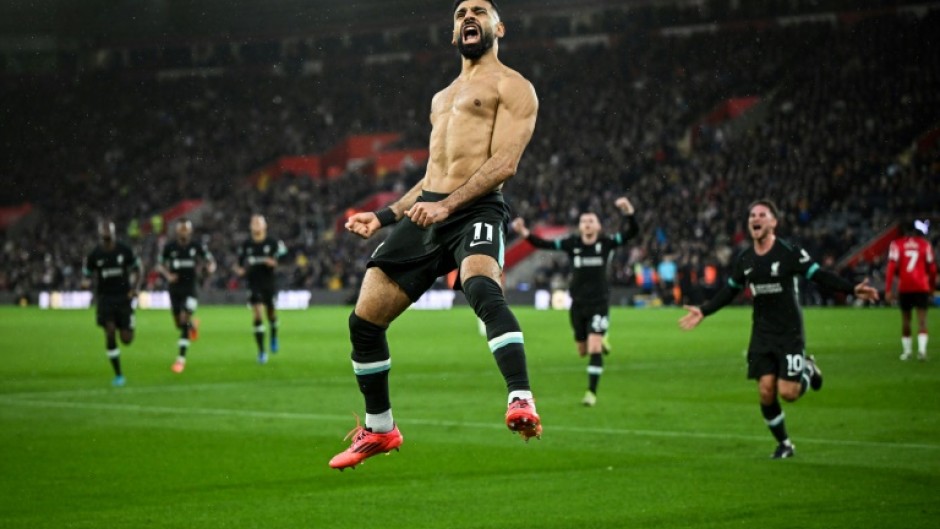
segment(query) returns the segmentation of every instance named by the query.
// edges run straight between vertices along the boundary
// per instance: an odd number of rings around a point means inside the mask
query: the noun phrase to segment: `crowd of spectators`
[[[580,211],[593,210],[616,228],[613,199],[625,192],[637,205],[642,236],[629,251],[618,252],[612,267],[615,284],[645,285],[645,272],[665,261],[677,263],[678,282],[710,278],[709,266],[721,272],[746,236],[742,220],[748,203],[758,196],[774,197],[785,213],[780,231],[830,264],[904,213],[936,215],[940,198],[940,153],[937,148],[909,149],[919,136],[940,124],[940,51],[933,30],[939,17],[935,11],[921,18],[904,15],[869,18],[850,24],[816,23],[667,36],[648,34],[612,34],[609,43],[570,49],[536,40],[507,40],[500,58],[532,80],[541,99],[537,130],[515,177],[504,189],[511,206],[531,223],[574,225]],[[345,209],[377,190],[410,188],[421,173],[392,174],[378,182],[357,168],[332,181],[288,176],[261,187],[250,184],[246,176],[280,155],[323,153],[350,134],[395,130],[402,133],[404,146],[426,145],[430,97],[457,74],[458,63],[451,50],[423,51],[405,62],[373,63],[340,54],[318,74],[158,79],[141,75],[17,80],[0,88],[6,117],[3,164],[7,186],[1,205],[31,201],[41,212],[39,218],[0,235],[0,289],[28,293],[47,288],[76,288],[81,259],[94,243],[95,221],[106,216],[124,227],[189,198],[206,200],[195,227],[221,262],[220,273],[205,282],[206,289],[240,288],[231,271],[235,247],[247,233],[248,216],[256,211],[267,214],[272,235],[284,239],[292,252],[283,270],[282,286],[296,288],[354,288],[375,241],[361,241],[333,228]],[[698,127],[701,116],[726,99],[756,95],[761,101],[742,119]],[[151,267],[165,236],[143,232],[133,242]],[[538,272],[537,282],[565,275],[560,261]]]

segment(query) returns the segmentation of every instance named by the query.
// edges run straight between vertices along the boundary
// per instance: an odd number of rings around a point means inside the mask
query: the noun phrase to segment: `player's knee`
[[[521,331],[517,320],[508,307],[500,287],[496,282],[486,276],[474,276],[463,282],[463,289],[467,299],[473,308],[476,314],[485,323],[487,339],[491,339],[510,333],[517,333]]]
[[[375,324],[361,318],[352,312],[349,318],[350,339],[353,347],[352,356],[353,361],[363,363],[374,362],[386,360],[390,357],[386,337],[386,327]]]
[[[777,397],[777,393],[776,388],[771,385],[765,384],[760,384],[758,390],[759,388],[759,396],[761,404],[766,405],[770,405],[775,401]]]
[[[779,380],[776,390],[779,396],[784,400],[788,402],[793,402],[799,399],[803,392],[800,382],[783,380]]]

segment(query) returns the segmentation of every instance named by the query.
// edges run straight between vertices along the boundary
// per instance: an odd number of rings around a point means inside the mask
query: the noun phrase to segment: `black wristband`
[[[390,207],[384,207],[374,212],[382,227],[384,227],[397,222],[396,214],[394,212]]]

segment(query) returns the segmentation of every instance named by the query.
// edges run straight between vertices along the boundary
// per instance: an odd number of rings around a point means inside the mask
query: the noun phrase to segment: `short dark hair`
[[[748,210],[748,214],[756,205],[762,205],[768,208],[775,219],[779,219],[779,210],[775,203],[771,200],[766,198],[762,198],[754,201],[749,205]]]
[[[498,17],[500,13],[500,9],[494,0],[485,0],[490,3],[493,9],[497,14]],[[452,12],[456,11],[459,5],[468,0],[455,0],[452,8]]]

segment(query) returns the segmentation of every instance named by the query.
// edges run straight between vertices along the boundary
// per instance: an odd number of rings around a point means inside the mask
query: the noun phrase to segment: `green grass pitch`
[[[505,393],[501,378],[469,308],[440,312],[409,311],[388,331],[393,357],[391,381],[394,412],[405,439],[401,452],[373,458],[354,471],[338,472],[327,467],[363,406],[349,363],[346,306],[281,313],[281,350],[265,367],[256,364],[249,312],[241,307],[203,307],[197,315],[203,324],[184,374],[171,373],[176,337],[168,312],[139,311],[137,340],[121,350],[128,386],[115,390],[93,311],[42,312],[35,309],[0,308],[0,528],[363,528],[670,528],[935,528],[940,512],[940,338],[934,338],[930,363],[898,361],[900,316],[892,309],[812,309],[805,311],[809,348],[827,377],[824,389],[784,408],[797,455],[793,460],[770,461],[774,443],[760,416],[754,382],[746,381],[743,353],[748,339],[750,310],[727,308],[689,334],[677,330],[678,309],[612,310],[612,352],[607,361],[595,409],[579,406],[586,384],[585,361],[576,357],[565,313],[515,308],[525,334],[531,378],[545,429],[542,440],[525,444],[504,427]]]

